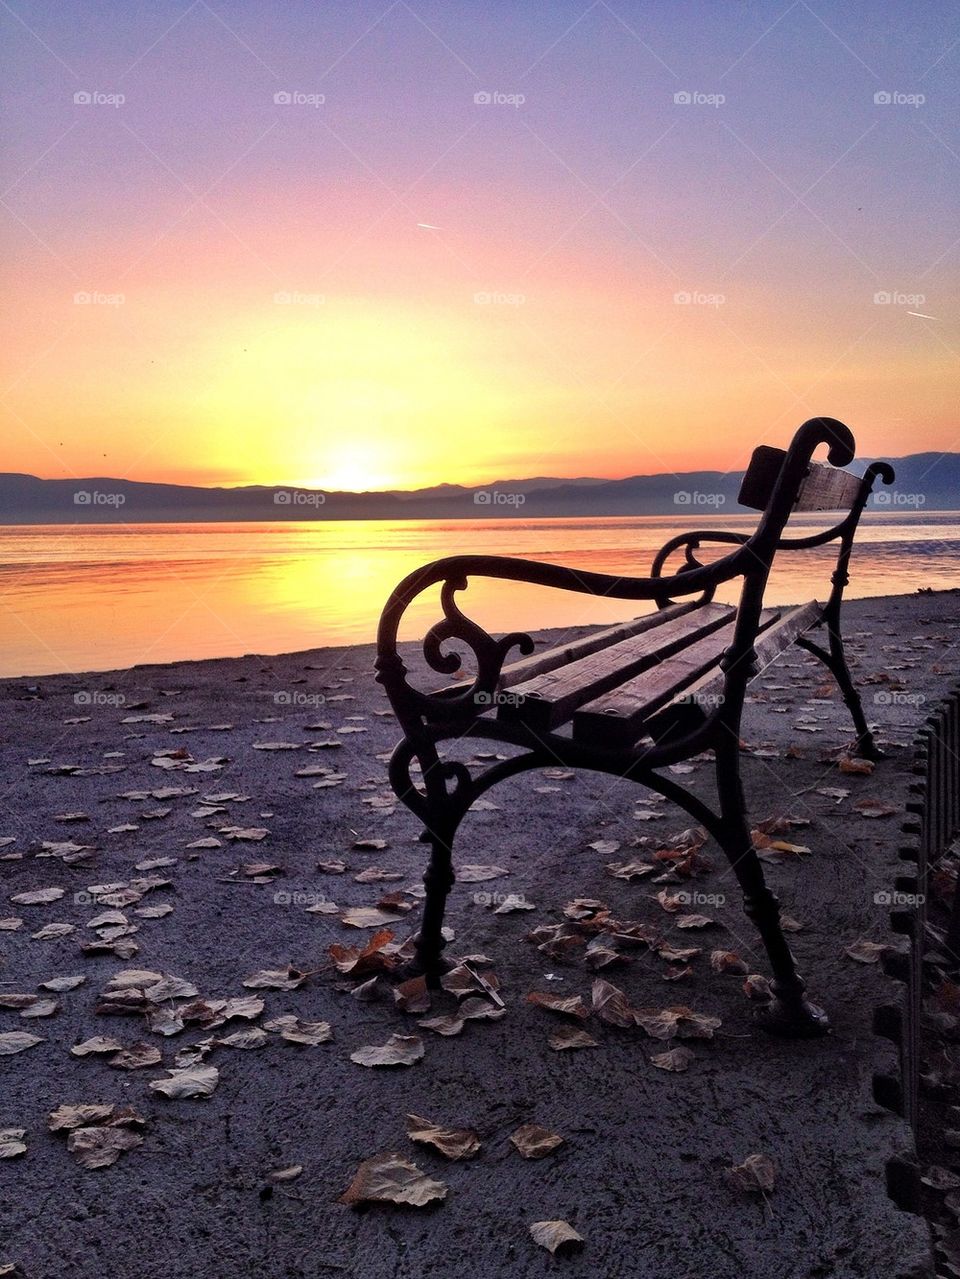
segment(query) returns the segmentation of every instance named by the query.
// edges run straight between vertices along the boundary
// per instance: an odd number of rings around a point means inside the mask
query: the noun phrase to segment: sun
[[[389,479],[383,468],[382,451],[370,445],[351,443],[336,447],[329,452],[323,469],[318,475],[313,487],[356,492],[385,488],[389,487]]]

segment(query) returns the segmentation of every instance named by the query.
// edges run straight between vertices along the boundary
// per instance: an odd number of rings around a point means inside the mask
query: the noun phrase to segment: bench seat
[[[641,672],[659,664],[733,620],[737,611],[731,606],[709,603],[676,617],[657,621],[642,631],[511,686],[512,698],[501,702],[498,713],[500,718],[521,723],[539,731],[548,731],[566,723],[578,708],[617,687]]]

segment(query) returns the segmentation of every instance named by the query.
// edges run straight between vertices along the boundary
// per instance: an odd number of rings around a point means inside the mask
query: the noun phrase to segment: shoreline
[[[270,662],[294,662],[329,653],[357,653],[368,648],[375,657],[376,641],[375,635],[368,641],[321,645],[272,653],[249,652],[232,656],[186,657],[163,662],[136,663],[125,666],[38,673],[31,672],[15,675],[0,675],[0,686],[21,681],[55,680],[116,677],[170,670],[181,667],[207,667],[250,660]],[[960,596],[960,587],[943,589],[921,588],[911,592],[853,597],[844,600],[844,612],[855,604],[898,603],[904,601],[921,601]],[[566,627],[562,626],[539,628],[528,632],[538,646],[557,642],[560,635],[577,636],[606,628],[610,622],[599,622]],[[412,656],[420,651],[423,635],[397,644],[401,654]],[[624,601],[624,616],[628,618],[630,601]],[[502,636],[507,631],[490,631],[494,637]],[[788,602],[779,607],[792,607]]]

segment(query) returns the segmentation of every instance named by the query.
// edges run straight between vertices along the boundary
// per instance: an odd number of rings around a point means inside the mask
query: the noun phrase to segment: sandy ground
[[[537,1276],[556,1271],[608,1279],[732,1279],[736,1277],[901,1276],[926,1255],[926,1225],[896,1210],[884,1191],[884,1161],[909,1140],[902,1123],[872,1100],[872,1075],[894,1069],[894,1048],[871,1033],[873,1008],[898,996],[877,963],[857,963],[844,949],[859,942],[894,943],[882,892],[892,887],[914,727],[956,677],[960,593],[852,602],[845,622],[868,710],[889,753],[871,776],[841,774],[833,756],[850,735],[845,710],[814,661],[794,650],[757,684],[745,719],[745,780],[753,818],[800,817],[783,838],[809,848],[766,867],[787,911],[805,926],[792,939],[813,996],[828,1007],[835,1029],[827,1040],[788,1044],[755,1029],[740,975],[711,970],[711,950],[735,950],[753,973],[767,970],[716,848],[705,847],[713,868],[681,885],[614,879],[605,864],[647,856],[691,822],[644,792],[593,774],[557,779],[533,773],[505,784],[461,828],[458,862],[500,867],[508,874],[456,887],[451,899],[452,953],[488,955],[507,1009],[501,1020],[474,1021],[450,1039],[421,1028],[390,997],[359,1001],[327,954],[331,943],[360,944],[371,935],[305,905],[374,906],[385,893],[418,886],[423,854],[414,817],[390,803],[383,760],[398,732],[371,674],[372,649],[362,647],[0,683],[2,792],[0,917],[24,922],[0,928],[0,995],[39,995],[60,1005],[47,1018],[0,1006],[0,1035],[24,1031],[42,1042],[1,1059],[0,1129],[25,1129],[26,1154],[0,1161],[0,1260],[31,1279],[172,1276]],[[524,1000],[531,991],[587,998],[597,974],[618,985],[640,1007],[687,1005],[723,1020],[712,1040],[687,1041],[695,1056],[685,1074],[658,1070],[649,1059],[672,1045],[589,1018],[596,1048],[554,1052],[547,1039],[569,1022]],[[701,946],[687,977],[671,983],[666,961],[640,948],[628,964],[590,973],[582,954],[553,960],[524,938],[532,928],[561,921],[565,904],[578,897],[601,899],[619,919],[648,922],[676,946]],[[184,979],[207,1000],[262,994],[266,1008],[257,1020],[157,1034],[139,1014],[98,1014],[99,996],[116,973],[134,967]],[[333,1041],[310,1047],[288,1042],[272,1029],[259,1049],[214,1044],[202,1063],[220,1071],[212,1096],[171,1101],[152,1089],[190,1044],[247,1030],[283,1014],[332,1024]],[[46,1123],[56,1106],[81,1103],[133,1105],[146,1120],[142,1142],[108,1168],[88,1169]],[[447,1199],[426,1208],[338,1204],[362,1160],[393,1150],[448,1187]],[[406,1137],[406,1114],[479,1133],[480,1154],[456,1163]],[[103,1055],[72,1056],[69,1047],[97,1035],[159,1049],[163,1063],[124,1071]],[[426,1053],[412,1066],[366,1069],[349,1056],[394,1034],[421,1036]],[[734,1193],[723,1172],[754,1152],[771,1156],[778,1174],[767,1198]],[[554,1259],[530,1238],[531,1222],[567,1219],[586,1240],[582,1252]],[[716,920],[714,928],[683,931],[653,896],[663,887],[704,895],[692,908]],[[508,1137],[528,1121],[562,1135],[565,1143],[543,1159],[521,1159]],[[296,990],[248,990],[245,978],[292,964],[309,975]],[[89,888],[131,884],[144,895],[111,907]],[[535,909],[497,915],[488,903],[519,894]],[[65,891],[45,905],[10,900],[49,887]],[[684,781],[708,795],[710,766],[703,762]],[[122,954],[81,951],[104,930]],[[39,984],[75,974],[85,982],[55,994]],[[415,930],[418,906],[393,926],[398,939]],[[400,878],[356,882],[372,866]],[[453,995],[434,997],[433,1014],[452,1011]],[[156,763],[168,751],[186,752],[171,770]],[[291,1181],[271,1181],[271,1173],[301,1165]],[[261,840],[233,838],[237,830],[266,829]],[[387,841],[379,851],[353,847],[357,839]],[[111,909],[128,921],[89,925]],[[252,862],[281,868],[250,877]],[[336,774],[296,775],[318,765]]]

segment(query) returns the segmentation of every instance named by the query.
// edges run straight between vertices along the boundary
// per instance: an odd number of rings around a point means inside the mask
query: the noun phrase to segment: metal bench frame
[[[854,722],[857,753],[878,755],[847,665],[840,625],[841,605],[856,528],[876,479],[891,484],[895,474],[885,462],[875,462],[857,482],[847,472],[831,487],[829,467],[811,464],[815,449],[825,444],[832,467],[846,467],[856,454],[850,429],[832,418],[814,418],[799,428],[786,454],[758,448],[741,490],[741,501],[765,505],[756,530],[749,535],[723,531],[691,531],[670,539],[655,558],[650,577],[620,577],[509,557],[464,554],[440,559],[409,574],[391,594],[380,620],[376,669],[404,734],[389,763],[390,782],[399,799],[425,824],[421,839],[430,846],[423,917],[417,941],[415,968],[435,984],[444,966],[442,925],[447,896],[455,881],[452,850],[458,826],[475,800],[499,782],[529,769],[556,766],[598,771],[635,781],[678,804],[709,832],[722,848],[742,889],[745,913],[754,921],[771,962],[774,1000],[761,1014],[762,1024],[773,1033],[801,1036],[823,1034],[829,1026],[825,1012],[810,1001],[781,927],[778,900],[765,883],[762,865],[752,844],[740,769],[740,724],[747,686],[759,670],[756,648],[766,585],[776,552],[840,543],[828,601],[809,624],[826,632],[825,646],[802,634],[791,638],[823,661],[834,676]],[[723,693],[711,706],[678,707],[658,740],[642,739],[627,747],[579,741],[556,730],[538,731],[497,714],[504,661],[513,648],[528,657],[536,647],[529,635],[517,631],[496,639],[461,611],[457,598],[473,576],[529,583],[608,598],[654,601],[661,610],[693,595],[697,606],[711,602],[719,584],[743,578],[732,640],[719,665]],[[463,649],[471,654],[474,678],[431,693],[413,687],[397,648],[398,628],[412,599],[438,583],[444,617],[425,634],[422,651],[430,668],[449,677],[461,669]],[[517,747],[521,752],[473,776],[465,763],[440,757],[440,743],[478,737]],[[661,769],[706,751],[714,752],[718,806],[714,810]],[[805,537],[783,537],[783,531],[794,509],[830,509],[831,493],[844,490],[846,515],[832,527]],[[695,553],[703,543],[729,543],[734,549],[713,563],[701,564]],[[826,491],[826,505],[800,502],[808,484]],[[684,567],[665,576],[667,560],[682,549]]]

